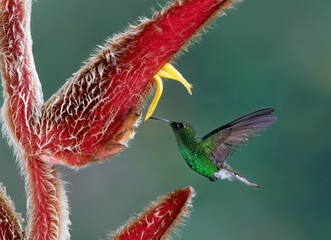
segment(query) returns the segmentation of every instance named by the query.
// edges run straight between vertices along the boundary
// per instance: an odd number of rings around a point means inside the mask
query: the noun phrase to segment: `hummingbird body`
[[[230,167],[225,161],[228,155],[240,148],[240,145],[253,136],[270,126],[275,122],[276,118],[272,113],[275,109],[263,109],[244,116],[216,129],[201,138],[198,137],[192,125],[187,122],[175,122],[159,118],[151,117],[151,119],[160,120],[166,122],[172,127],[179,147],[179,151],[190,168],[202,175],[206,177],[211,181],[215,181],[218,179],[227,179],[231,180],[235,178],[255,188],[259,188],[259,186],[244,177]]]
[[[188,122],[183,122],[181,124],[186,125],[185,130],[178,131],[178,126],[174,125],[174,126],[171,125],[174,131],[176,139],[178,144],[179,150],[184,159],[190,168],[191,168],[198,173],[209,178],[213,176],[217,169],[216,165],[210,160],[206,151],[207,150],[203,145],[203,143],[200,138],[196,135],[195,131]]]

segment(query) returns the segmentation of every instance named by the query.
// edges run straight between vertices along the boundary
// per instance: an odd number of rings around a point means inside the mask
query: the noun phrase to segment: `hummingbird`
[[[170,125],[175,135],[181,155],[184,159],[189,167],[198,173],[208,178],[213,182],[219,179],[228,179],[230,180],[237,179],[246,184],[257,189],[261,187],[249,180],[230,167],[226,160],[229,155],[239,149],[246,141],[272,125],[276,121],[277,117],[273,115],[274,109],[270,108],[267,108],[248,114],[229,123],[219,127],[207,134],[202,138],[198,137],[194,128],[189,122],[183,121],[177,122],[155,117],[150,117],[150,119],[159,120],[165,122]]]

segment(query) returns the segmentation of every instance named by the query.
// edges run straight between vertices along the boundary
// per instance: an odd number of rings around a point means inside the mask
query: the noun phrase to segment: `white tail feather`
[[[214,178],[215,177],[219,179],[225,179],[232,180],[235,178],[248,185],[256,189],[259,189],[260,187],[258,185],[244,177],[234,170],[228,165],[225,163],[224,163],[221,169],[214,174]]]

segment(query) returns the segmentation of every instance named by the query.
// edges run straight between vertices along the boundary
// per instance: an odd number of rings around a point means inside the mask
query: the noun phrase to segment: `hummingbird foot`
[[[214,174],[211,178],[210,176],[209,179],[212,183],[213,182],[217,181],[218,178],[217,177],[216,178]]]
[[[156,93],[148,110],[144,120],[145,121],[152,115],[155,109],[162,94],[163,90],[163,84],[161,76],[162,77],[163,77],[175,80],[181,82],[186,88],[190,94],[191,96],[192,94],[192,90],[191,92],[192,87],[184,78],[170,63],[166,63],[157,73],[157,74],[153,76],[153,78],[157,86]]]

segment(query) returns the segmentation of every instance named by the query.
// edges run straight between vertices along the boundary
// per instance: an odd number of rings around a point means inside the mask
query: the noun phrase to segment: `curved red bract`
[[[136,217],[131,219],[128,223],[123,226],[115,233],[111,237],[112,240],[129,240],[131,239],[148,240],[167,239],[175,226],[179,225],[183,217],[188,217],[188,208],[191,207],[191,201],[195,194],[192,187],[188,187],[184,189],[178,189],[161,197],[154,202],[142,213]]]

